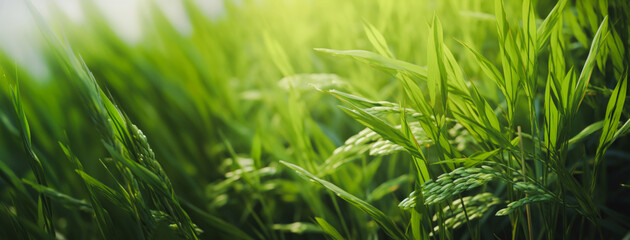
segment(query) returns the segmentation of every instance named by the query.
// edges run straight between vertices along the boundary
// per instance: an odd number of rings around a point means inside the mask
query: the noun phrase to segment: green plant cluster
[[[630,188],[630,109],[627,96],[630,55],[630,1],[620,0],[503,1],[499,0],[369,0],[332,1],[262,0],[223,1],[224,8],[218,16],[208,17],[193,0],[180,0],[192,31],[180,32],[153,1],[143,2],[140,41],[123,41],[94,1],[79,1],[85,20],[75,23],[59,9],[50,9],[54,17],[44,19],[27,0],[42,37],[38,47],[50,73],[42,79],[0,51],[0,239],[618,239],[630,235]]]

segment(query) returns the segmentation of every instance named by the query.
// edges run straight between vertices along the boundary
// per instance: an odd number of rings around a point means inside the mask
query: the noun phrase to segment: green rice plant
[[[625,1],[478,1],[474,0],[316,1],[263,0],[224,1],[219,15],[209,16],[195,0],[175,1],[188,25],[181,27],[155,1],[141,3],[140,29],[134,42],[122,37],[96,1],[79,1],[84,18],[77,22],[53,6],[46,20],[30,7],[43,36],[39,44],[29,47],[40,50],[48,76],[35,73],[36,65],[19,61],[0,43],[0,152],[0,215],[0,239],[470,239],[575,239],[618,239],[626,235],[630,220],[624,210],[628,197],[628,137],[627,78],[630,5]]]
[[[447,48],[443,44],[441,23],[434,17],[428,42],[426,75],[415,67],[396,61],[387,49],[385,39],[368,25],[366,29],[368,37],[381,56],[374,56],[358,50],[337,51],[325,50],[336,55],[349,55],[386,71],[401,81],[411,108],[419,113],[417,119],[429,139],[437,145],[433,152],[416,147],[402,136],[404,131],[398,132],[377,117],[365,111],[363,107],[345,99],[341,99],[352,107],[347,113],[374,132],[407,150],[415,161],[422,159],[425,165],[431,163],[426,154],[439,161],[432,163],[440,165],[445,172],[434,181],[425,179],[431,175],[421,167],[417,168],[422,191],[421,198],[414,191],[399,206],[413,212],[417,206],[429,207],[477,187],[486,186],[492,179],[502,179],[507,185],[508,207],[497,212],[498,216],[509,215],[515,233],[522,213],[513,211],[527,204],[527,225],[520,224],[529,238],[533,238],[530,210],[531,203],[554,199],[557,206],[577,208],[577,212],[594,224],[601,238],[601,216],[590,195],[594,190],[600,158],[608,140],[614,135],[609,129],[617,130],[624,103],[627,77],[621,77],[609,100],[605,121],[614,125],[604,125],[591,175],[585,175],[593,183],[581,185],[566,168],[566,153],[573,127],[572,123],[585,96],[599,54],[608,33],[608,18],[604,17],[593,39],[588,56],[579,77],[571,70],[565,74],[564,52],[560,20],[567,1],[559,1],[540,26],[536,26],[533,4],[529,1],[523,1],[523,19],[521,28],[512,28],[502,1],[495,1],[503,73],[478,52],[462,43],[473,53],[482,70],[495,82],[505,97],[506,111],[504,116],[507,123],[504,127],[488,103],[472,84],[465,83],[461,70]],[[462,154],[454,150],[445,133],[447,116],[451,116],[474,137],[474,145],[482,148],[470,157],[458,162]],[[549,40],[551,52],[544,109],[545,128],[538,130],[539,108],[536,103],[539,92],[537,62]],[[515,134],[516,116],[529,118],[532,148],[525,156],[519,129],[519,137],[511,141]],[[500,168],[454,168],[455,164],[474,163],[476,156],[482,156],[479,162],[488,161],[498,163]],[[437,231],[448,231],[439,237],[449,236],[447,225],[452,227],[452,222],[442,221],[444,209],[436,209]],[[554,178],[561,191],[561,197],[551,192],[549,178]],[[548,215],[544,212],[540,212],[544,221],[552,221],[557,211],[553,211]],[[546,223],[540,233],[551,237],[553,229]],[[523,163],[523,175],[512,170],[517,164],[519,158]],[[414,80],[425,81],[428,100],[421,89]],[[571,193],[578,203],[566,203],[566,192]],[[515,182],[511,179],[520,175],[529,182]],[[519,112],[517,105],[527,103],[527,111]],[[532,160],[531,171],[525,161]],[[516,146],[515,140],[521,143],[520,151]],[[538,138],[544,130],[544,141]],[[542,148],[542,141],[546,142],[546,148]],[[518,194],[526,194],[521,199]],[[350,143],[357,141],[351,138]]]

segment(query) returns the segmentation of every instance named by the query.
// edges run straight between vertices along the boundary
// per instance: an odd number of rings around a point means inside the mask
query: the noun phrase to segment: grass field
[[[347,0],[259,0],[223,1],[224,10],[211,17],[192,0],[180,0],[189,31],[183,31],[153,1],[142,1],[139,38],[132,42],[119,34],[95,1],[79,1],[84,20],[77,22],[58,8],[49,9],[46,18],[27,2],[39,32],[32,48],[40,50],[48,74],[36,74],[28,63],[16,63],[15,56],[0,52],[0,239],[619,239],[630,237],[630,109],[628,91],[628,72],[630,64],[630,1],[620,0],[503,1],[499,0]]]

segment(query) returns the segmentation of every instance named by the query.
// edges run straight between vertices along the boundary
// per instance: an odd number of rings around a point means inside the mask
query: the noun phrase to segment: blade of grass
[[[23,108],[19,90],[19,85],[17,84],[12,88],[13,104],[15,112],[19,122],[19,127],[23,143],[23,147],[28,156],[28,162],[36,178],[38,184],[44,186],[48,186],[44,169],[42,163],[34,151],[32,145],[30,128]],[[49,196],[39,193],[38,203],[41,203],[42,211],[37,214],[43,217],[41,220],[44,224],[45,231],[52,236],[55,236],[55,229],[51,202]]]
[[[372,66],[385,71],[391,74],[394,74],[398,71],[402,71],[407,72],[412,75],[420,79],[427,79],[427,69],[410,63],[399,60],[393,59],[371,52],[363,50],[336,50],[321,48],[316,48],[313,50],[317,51],[335,55],[352,57],[360,61],[368,64]]]
[[[602,132],[599,142],[594,163],[592,181],[590,189],[590,192],[593,193],[595,189],[598,174],[601,167],[605,152],[613,141],[617,131],[620,118],[626,101],[627,85],[627,75],[628,70],[626,68],[626,72],[623,77],[619,81],[607,105],[606,114],[603,125]]]
[[[542,24],[538,27],[537,34],[537,42],[538,52],[540,52],[543,47],[548,43],[548,40],[551,35],[552,31],[557,23],[560,22],[561,18],[563,14],[562,13],[568,1],[569,0],[561,0],[556,3],[553,9],[549,12],[548,16],[543,20]]]
[[[356,207],[360,209],[372,217],[386,233],[390,237],[394,239],[408,239],[400,230],[390,218],[389,218],[382,212],[366,202],[352,195],[333,184],[317,177],[298,166],[281,160],[280,163],[290,168],[306,179],[317,183],[329,190],[333,192],[339,197]]]
[[[30,186],[38,192],[47,196],[52,200],[56,201],[70,209],[77,208],[84,211],[91,212],[92,208],[91,204],[85,201],[77,199],[66,194],[61,193],[56,190],[52,188],[46,187],[36,183],[30,181],[26,179],[21,180]]]
[[[343,240],[346,238],[343,238],[339,232],[330,224],[325,220],[321,218],[317,217],[315,217],[315,219],[319,226],[334,240]]]

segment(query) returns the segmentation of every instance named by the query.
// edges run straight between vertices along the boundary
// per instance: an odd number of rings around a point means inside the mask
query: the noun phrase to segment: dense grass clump
[[[629,236],[630,172],[630,108],[627,102],[630,35],[630,2],[623,0],[593,1],[484,1],[470,0],[332,1],[253,0],[225,1],[222,14],[210,18],[192,0],[181,0],[191,32],[179,30],[154,2],[144,2],[139,42],[129,42],[118,36],[94,1],[80,1],[85,20],[76,23],[57,9],[46,19],[30,5],[31,13],[40,30],[42,54],[50,74],[46,78],[33,73],[28,65],[15,65],[13,57],[0,51],[0,239],[495,239],[617,239]]]

